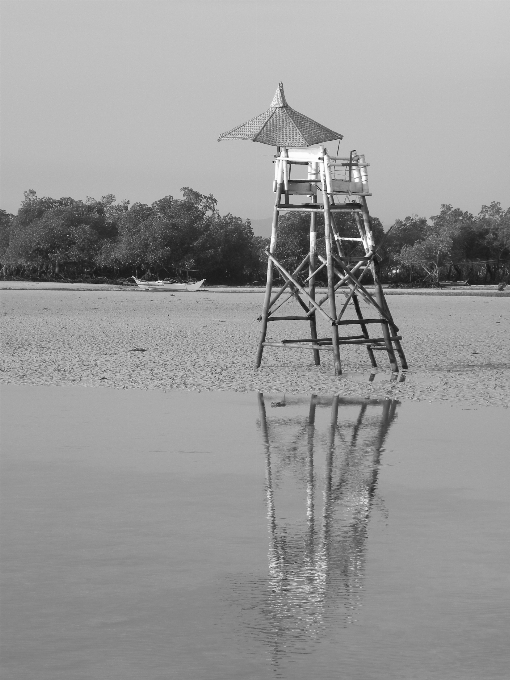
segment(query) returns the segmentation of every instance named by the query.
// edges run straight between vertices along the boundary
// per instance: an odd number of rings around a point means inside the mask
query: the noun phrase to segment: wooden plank
[[[360,181],[351,181],[347,180],[333,179],[331,182],[332,193],[339,194],[353,194],[351,195],[365,194],[368,190],[368,185],[364,184]]]
[[[306,195],[308,196],[316,194],[318,190],[316,186],[312,183],[307,181],[304,184],[302,180],[290,180],[288,184],[288,194],[293,195]]]

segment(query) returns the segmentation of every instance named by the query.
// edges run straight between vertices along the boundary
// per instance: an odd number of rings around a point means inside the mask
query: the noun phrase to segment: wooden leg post
[[[314,273],[316,268],[316,243],[317,237],[316,214],[312,212],[310,219],[310,246],[309,269],[309,294],[312,299],[315,300],[315,277]],[[310,327],[311,337],[313,341],[317,341],[317,333],[316,316],[315,312],[310,317]],[[315,365],[320,365],[320,354],[319,350],[315,349],[313,351],[314,361]],[[310,303],[308,308],[313,309],[313,307]]]
[[[370,338],[369,337],[368,329],[366,324],[362,322],[363,318],[358,298],[356,294],[352,292],[352,299],[355,310],[359,320],[361,321],[360,326],[363,334],[366,339]],[[371,363],[373,368],[377,368],[377,363],[375,358],[374,353],[371,347],[367,346],[367,349]]]
[[[382,290],[382,286],[380,282],[378,270],[378,263],[374,261],[372,270],[374,278],[374,282],[377,280],[376,290],[379,290],[380,296],[379,305],[385,310],[386,314],[390,320],[393,320],[384,295]],[[408,367],[407,361],[400,341],[399,339],[393,340],[396,349],[400,359],[402,369],[407,371]]]
[[[273,261],[268,257],[266,288],[261,321],[262,325],[255,365],[256,369],[260,367],[261,363],[265,340],[267,331],[268,315],[271,298],[273,277]],[[278,211],[283,187],[281,182],[278,182],[275,204],[273,216],[271,236],[270,247],[270,252],[274,257],[277,241]]]
[[[398,366],[391,338],[390,337],[393,332],[387,323],[381,323],[381,329],[389,359],[391,370],[398,373]],[[371,269],[374,281],[375,294],[375,298],[380,308],[386,313],[387,307],[379,278],[377,274],[377,264],[373,259],[371,265]],[[363,221],[366,234],[372,239],[369,213],[365,197],[361,197],[362,211]]]
[[[391,370],[394,372],[398,372],[398,366],[391,339],[390,338],[392,331],[387,323],[381,323],[381,329],[389,359]],[[375,292],[375,297],[377,302],[382,309],[385,309],[384,298],[381,285],[377,276],[376,268],[374,262],[372,262],[371,267],[374,280]]]
[[[325,237],[327,267],[328,287],[328,291],[330,307],[330,315],[333,320],[336,320],[335,285],[334,279],[335,275],[332,250],[331,217],[328,195],[325,191],[323,195],[324,207]],[[341,375],[342,371],[340,358],[338,326],[332,324],[332,342],[334,365],[334,371],[335,375]]]

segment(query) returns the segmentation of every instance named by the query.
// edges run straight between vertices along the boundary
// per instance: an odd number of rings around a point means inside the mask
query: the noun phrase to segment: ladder
[[[386,351],[392,372],[399,372],[398,355],[402,371],[408,368],[398,329],[389,310],[380,281],[378,262],[366,198],[369,194],[367,164],[364,156],[353,151],[347,158],[331,156],[323,146],[319,148],[278,148],[275,158],[275,175],[273,189],[276,196],[273,215],[270,245],[266,252],[268,259],[267,278],[263,309],[259,319],[262,325],[255,366],[260,368],[264,348],[312,349],[315,365],[320,365],[320,350],[333,351],[334,375],[342,374],[340,351],[342,345],[362,345],[366,347],[372,368],[378,367],[374,351]],[[310,216],[310,251],[294,270],[289,272],[277,258],[278,229],[280,216],[288,213],[304,213]],[[268,322],[291,321],[308,321],[310,328],[310,337],[275,341],[267,340]],[[359,236],[343,235],[341,226],[335,218],[344,214],[353,215]],[[303,312],[298,315],[275,314],[289,300],[297,301]],[[321,254],[317,247],[317,215],[323,216],[325,249]],[[324,270],[327,274],[327,293],[317,300],[317,275]],[[317,319],[319,315],[326,321],[332,330],[328,337],[317,337]],[[370,317],[363,316],[360,299],[367,304],[373,313]],[[273,292],[275,270],[283,280],[283,284]],[[373,289],[369,290],[362,282],[368,272],[371,274]],[[292,169],[306,172],[306,178],[293,178]],[[359,327],[350,335],[340,335],[340,329],[346,332],[349,326]],[[345,317],[346,310],[352,306],[356,319]],[[339,292],[345,294],[345,301],[338,306],[336,297]],[[380,329],[380,333],[374,336],[369,333],[374,326]]]

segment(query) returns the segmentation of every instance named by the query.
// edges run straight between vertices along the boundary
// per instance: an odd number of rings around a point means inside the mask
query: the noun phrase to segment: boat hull
[[[202,286],[205,281],[205,279],[192,284],[167,283],[163,281],[152,281],[154,282],[138,280],[134,277],[132,277],[139,288],[145,290],[150,290],[151,292],[158,291],[188,292],[195,292]]]

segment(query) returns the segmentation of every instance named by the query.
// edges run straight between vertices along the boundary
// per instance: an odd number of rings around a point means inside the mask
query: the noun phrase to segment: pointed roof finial
[[[282,82],[280,82],[270,105],[271,108],[282,108],[288,105],[286,101]]]

